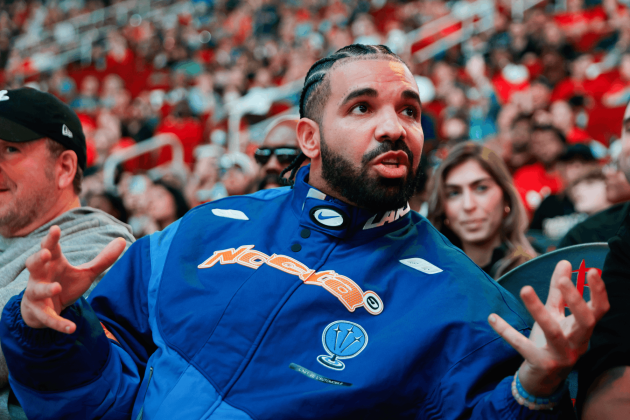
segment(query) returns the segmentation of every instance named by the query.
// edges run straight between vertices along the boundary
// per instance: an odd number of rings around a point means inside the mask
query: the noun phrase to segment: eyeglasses
[[[267,147],[264,147],[257,149],[254,155],[256,162],[261,165],[265,165],[270,159],[274,153],[280,164],[285,165],[289,164],[295,159],[299,152],[298,148],[286,147],[279,147],[275,148]]]

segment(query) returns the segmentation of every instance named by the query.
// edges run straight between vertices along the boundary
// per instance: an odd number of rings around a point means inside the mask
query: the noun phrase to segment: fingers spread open
[[[33,278],[41,279],[42,280],[46,279],[48,272],[46,269],[46,263],[51,260],[51,252],[47,249],[41,249],[41,250],[32,255],[28,257],[25,263],[26,267]]]
[[[535,358],[536,354],[536,348],[534,344],[511,326],[499,316],[495,314],[491,314],[488,318],[489,323],[494,330],[518,352],[525,358],[529,360]]]
[[[76,325],[72,322],[58,315],[53,309],[49,307],[44,308],[39,310],[34,310],[33,312],[37,319],[43,324],[47,327],[63,333],[69,334],[73,333],[76,329]]]
[[[561,292],[558,287],[558,283],[561,278],[566,277],[571,277],[571,265],[567,260],[563,260],[558,262],[556,266],[552,275],[549,292],[546,303],[547,306],[553,308],[564,311],[564,303]]]
[[[59,241],[61,234],[60,228],[55,225],[50,228],[48,234],[44,238],[41,243],[42,249],[48,249],[51,253],[53,259],[58,257],[61,252],[61,249],[59,245]]]
[[[34,282],[28,286],[24,294],[28,294],[28,299],[31,301],[37,301],[45,299],[50,298],[61,292],[61,285],[58,283],[52,283]]]
[[[89,263],[81,265],[80,267],[91,272],[93,278],[95,278],[115,262],[125,249],[126,243],[123,238],[117,238],[112,241]]]
[[[589,270],[587,275],[591,296],[591,300],[588,307],[592,308],[594,317],[596,321],[599,321],[610,308],[610,305],[605,285],[599,274],[596,270]]]
[[[594,327],[596,320],[591,310],[571,281],[567,278],[563,278],[559,283],[559,287],[562,292],[563,297],[573,315],[583,334],[590,336],[590,333]]]
[[[521,292],[521,297],[525,305],[532,316],[542,330],[549,344],[556,348],[564,348],[566,345],[566,340],[560,325],[550,312],[556,309],[543,305],[533,289],[530,287],[524,287]]]

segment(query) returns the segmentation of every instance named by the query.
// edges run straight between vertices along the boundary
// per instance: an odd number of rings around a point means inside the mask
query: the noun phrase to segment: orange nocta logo
[[[328,291],[340,300],[351,313],[357,308],[363,306],[367,312],[373,315],[378,315],[384,310],[383,302],[375,292],[369,291],[363,292],[361,288],[352,280],[331,270],[316,272],[300,262],[288,256],[274,254],[270,256],[253,249],[255,245],[245,245],[236,249],[232,248],[214,252],[212,256],[197,267],[201,269],[212,268],[218,261],[221,265],[232,264],[237,264],[251,268],[256,269],[265,264],[289,274],[295,275],[306,284],[320,286]]]

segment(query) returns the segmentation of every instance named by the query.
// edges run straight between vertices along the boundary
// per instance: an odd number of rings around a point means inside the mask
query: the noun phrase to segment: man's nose
[[[400,121],[399,116],[394,109],[385,109],[380,112],[381,116],[375,131],[375,137],[377,141],[381,142],[386,140],[395,141],[401,138],[406,139],[406,132]]]
[[[275,154],[272,154],[269,160],[263,167],[263,171],[268,172],[266,173],[275,172],[280,173],[284,168],[280,163]]]

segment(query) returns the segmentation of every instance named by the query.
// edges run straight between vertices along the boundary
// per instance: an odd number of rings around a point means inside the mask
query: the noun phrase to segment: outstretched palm
[[[125,241],[121,238],[115,239],[102,250],[92,261],[75,267],[71,265],[63,254],[59,242],[61,233],[59,227],[53,226],[46,237],[42,240],[41,250],[28,258],[25,263],[30,275],[22,301],[21,307],[22,317],[27,325],[33,328],[43,328],[48,327],[61,332],[70,333],[75,331],[76,325],[72,322],[63,318],[59,315],[63,309],[71,305],[87,291],[94,280],[106,269],[113,264],[123,251],[125,247]]]
[[[591,291],[591,301],[586,303],[571,281],[571,265],[566,261],[561,261],[557,265],[552,276],[549,294],[544,306],[533,289],[528,285],[521,290],[521,298],[536,322],[528,339],[513,328],[497,315],[493,314],[490,317],[492,327],[525,358],[519,372],[520,380],[525,390],[538,396],[550,395],[562,383],[581,355],[587,351],[590,337],[596,324],[609,309],[609,304],[604,284],[596,270],[591,270],[588,274],[588,281]],[[572,314],[566,318],[564,308],[566,302]]]

